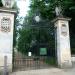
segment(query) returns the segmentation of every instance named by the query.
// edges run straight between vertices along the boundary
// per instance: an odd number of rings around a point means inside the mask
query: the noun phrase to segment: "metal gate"
[[[44,69],[52,67],[53,66],[49,63],[52,62],[49,60],[53,59],[51,57],[43,56],[39,56],[35,57],[27,57],[19,59],[15,59],[14,64],[14,71],[19,71],[32,70],[40,69]]]
[[[30,32],[31,36],[29,39],[31,39],[31,42],[28,44],[29,43],[25,43],[25,49],[26,49],[24,56],[22,58],[18,58],[14,57],[14,63],[13,61],[14,65],[13,66],[14,70],[24,70],[39,69],[48,68],[53,64],[55,63],[55,39],[53,31],[54,33],[54,31],[52,27],[51,28],[52,25],[51,24],[47,22],[49,24],[44,24],[44,22],[38,24],[37,22],[37,25],[28,25],[30,26],[26,25],[25,26],[24,28],[26,28],[24,29]],[[27,50],[26,48],[26,45],[31,45],[30,46]]]

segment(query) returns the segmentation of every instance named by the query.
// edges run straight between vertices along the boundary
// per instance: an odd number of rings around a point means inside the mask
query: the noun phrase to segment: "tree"
[[[49,19],[50,20],[54,18],[55,17],[55,13],[54,10],[56,6],[61,6],[63,11],[63,15],[68,17],[72,18],[71,22],[70,23],[70,29],[71,43],[71,48],[73,48],[72,53],[75,52],[74,50],[75,50],[74,46],[75,48],[74,40],[75,42],[74,38],[75,40],[75,35],[74,37],[75,33],[75,1],[73,0],[31,0],[31,4],[30,8],[31,6],[30,15],[33,15],[31,13],[35,14],[33,13],[36,9],[37,7],[39,9],[42,17],[45,18]]]
[[[31,7],[30,5],[31,9],[31,13],[33,13],[36,9],[37,8],[38,8],[41,14],[44,18],[51,19],[55,17],[54,11],[56,6],[61,6],[64,14],[66,9],[67,10],[70,9],[68,10],[73,10],[75,6],[75,4],[74,0],[31,0]]]
[[[36,47],[34,46],[39,46],[41,44],[48,44],[50,48],[51,47],[53,51],[54,47],[54,33],[53,35],[54,31],[53,25],[51,25],[50,21],[45,19],[41,19],[41,21],[40,22],[36,22],[34,19],[34,17],[28,17],[28,15],[25,19],[24,24],[22,28],[19,33],[18,46],[18,51],[19,51],[26,54],[31,50],[29,49]]]
[[[31,43],[33,39],[34,36],[36,37],[35,38],[38,42],[42,42],[40,43],[44,42],[44,43],[48,42],[50,45],[50,43],[54,44],[54,37],[53,39],[54,35],[50,35],[49,36],[46,32],[47,32],[44,28],[44,31],[41,27],[40,29],[40,26],[45,26],[49,25],[50,26],[49,33],[50,34],[52,34],[54,32],[54,28],[52,24],[50,24],[50,20],[51,20],[56,16],[55,13],[55,7],[57,6],[61,6],[63,11],[63,15],[73,18],[70,24],[72,24],[74,27],[73,23],[75,24],[74,20],[73,22],[74,16],[75,14],[74,13],[75,11],[74,6],[75,8],[75,4],[74,0],[31,0],[30,11],[28,12],[28,16],[25,17],[24,23],[21,31],[23,32],[19,33],[20,37],[19,35],[18,43],[18,47],[19,51],[23,52],[21,53],[27,52],[27,50],[29,50]],[[34,19],[34,17],[37,15],[41,16],[41,21],[37,23]],[[71,26],[71,32],[74,34],[72,31],[73,28]],[[49,37],[50,38],[46,38],[45,40],[45,36]],[[35,29],[34,27],[39,27]],[[35,33],[30,33],[33,31]],[[54,45],[51,46],[54,48]],[[39,36],[41,34],[40,38]],[[39,29],[39,31],[38,30],[36,29]],[[39,32],[40,30],[40,34],[39,33]],[[33,37],[32,35],[33,35],[34,35]],[[28,39],[28,43],[27,41]]]
[[[0,1],[0,7],[2,7],[3,6],[1,0]]]

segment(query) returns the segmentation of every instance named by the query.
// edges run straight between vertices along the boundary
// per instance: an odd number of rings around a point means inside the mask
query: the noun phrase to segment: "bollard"
[[[4,56],[4,68],[3,75],[9,75],[8,72],[7,60],[7,56]]]

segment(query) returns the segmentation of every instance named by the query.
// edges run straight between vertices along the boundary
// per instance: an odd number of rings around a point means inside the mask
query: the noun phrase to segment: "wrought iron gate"
[[[26,25],[24,26],[26,27],[24,27],[26,31],[29,31],[31,35],[30,34],[29,41],[31,38],[31,41],[27,43],[24,43],[25,46],[23,47],[25,48],[24,57],[20,58],[18,58],[14,57],[14,66],[13,64],[14,70],[28,70],[35,69],[48,68],[52,65],[50,65],[51,62],[54,63],[54,60],[52,60],[56,58],[54,58],[55,56],[55,44],[54,40],[55,42],[54,33],[53,34],[54,30],[51,29],[54,29],[50,27],[53,25],[51,25],[48,23],[49,24],[39,23],[39,26],[38,24],[36,25],[28,25],[30,26]],[[30,45],[28,49],[26,46]],[[29,56],[28,53],[31,52],[31,53]]]
[[[51,63],[50,65],[51,60],[50,62],[51,58],[52,57],[42,56],[39,56],[35,57],[27,57],[19,59],[15,59],[14,64],[14,71],[19,71],[32,70],[40,69],[44,69],[52,67]]]

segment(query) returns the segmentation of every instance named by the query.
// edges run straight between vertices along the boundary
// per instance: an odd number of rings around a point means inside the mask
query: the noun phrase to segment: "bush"
[[[46,60],[45,62],[49,65],[56,65],[56,59],[53,57],[51,57],[47,59]]]
[[[71,54],[75,54],[75,48],[72,48],[71,50]]]

